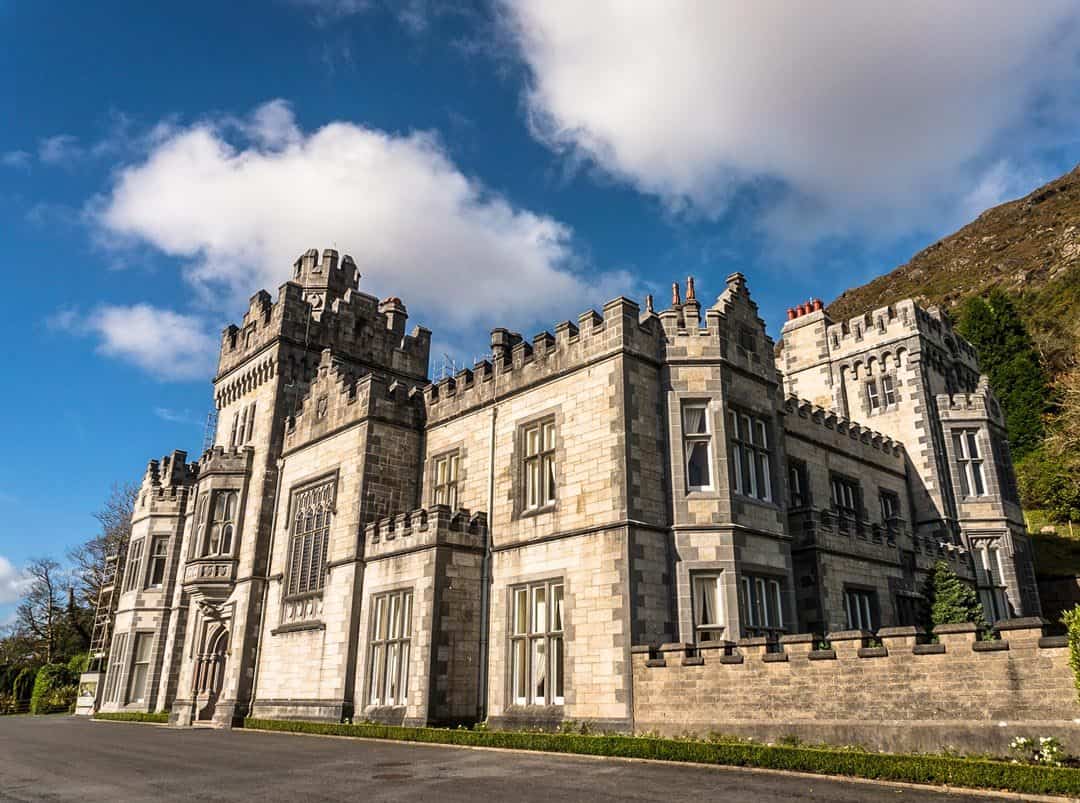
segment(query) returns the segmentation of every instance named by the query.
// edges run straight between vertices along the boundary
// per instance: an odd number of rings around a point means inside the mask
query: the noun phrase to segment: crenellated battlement
[[[203,453],[198,464],[200,477],[204,477],[214,474],[244,474],[249,473],[252,463],[254,448],[249,446],[227,448],[220,445],[215,445]]]
[[[541,331],[528,343],[517,333],[501,328],[493,329],[491,337],[492,358],[479,361],[474,366],[425,386],[423,393],[429,421],[438,421],[483,405],[495,398],[576,369],[605,356],[623,351],[629,351],[657,361],[662,359],[664,335],[655,314],[641,317],[639,304],[620,296],[604,305],[602,315],[591,309],[579,314],[577,323],[564,321],[555,326],[555,332]]]
[[[371,560],[405,551],[438,546],[454,546],[475,549],[483,549],[487,531],[487,515],[482,512],[472,513],[463,507],[452,511],[448,506],[438,504],[378,520],[366,526],[364,533],[364,555],[366,560]]]
[[[288,421],[285,436],[285,450],[294,449],[327,433],[373,416],[410,428],[419,429],[423,424],[422,394],[417,385],[405,383],[381,373],[358,371],[337,357],[330,348],[323,350],[315,377],[297,406],[296,412]]]
[[[137,512],[179,512],[198,479],[200,472],[200,465],[186,462],[187,453],[182,450],[174,450],[171,454],[163,457],[159,460],[150,460],[144,473],[137,500]]]
[[[282,338],[309,348],[333,348],[343,357],[421,380],[427,376],[431,331],[417,325],[406,335],[407,310],[399,298],[389,298],[382,301],[358,290],[359,273],[351,257],[346,256],[339,261],[337,252],[327,249],[321,259],[313,248],[295,261],[292,280],[280,286],[276,303],[264,289],[252,296],[248,309],[239,325],[230,325],[223,330],[218,372],[219,381],[270,344]],[[236,384],[236,378],[230,375],[228,393],[219,388],[217,396],[232,398],[239,388],[249,387],[252,379]]]
[[[952,418],[986,418],[1004,426],[1002,411],[989,385],[989,381],[987,375],[981,375],[975,392],[969,393],[942,394],[936,395],[936,402],[940,417],[946,420]]]
[[[834,411],[795,396],[787,396],[784,403],[784,408],[787,415],[785,422],[785,429],[806,428],[794,422],[803,422],[813,425],[817,428],[830,431],[851,441],[855,441],[883,454],[896,458],[903,464],[904,450],[903,443],[868,427],[841,417]]]

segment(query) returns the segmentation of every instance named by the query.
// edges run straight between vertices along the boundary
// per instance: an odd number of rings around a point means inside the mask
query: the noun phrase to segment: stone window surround
[[[239,552],[239,547],[243,530],[244,517],[247,500],[247,487],[246,476],[228,475],[224,476],[209,476],[199,481],[199,492],[193,503],[192,528],[187,549],[187,562],[205,559],[235,560]],[[203,539],[208,536],[208,529],[212,521],[212,504],[216,502],[215,497],[219,491],[234,491],[237,497],[231,548],[229,552],[216,555],[201,555]]]
[[[944,446],[950,475],[957,500],[969,500],[989,501],[997,495],[995,489],[999,487],[995,469],[992,451],[989,446],[986,427],[983,421],[957,421],[946,427],[943,434]],[[975,431],[976,444],[979,454],[977,460],[981,467],[981,476],[983,487],[983,494],[974,493],[975,488],[970,485],[970,476],[962,480],[961,472],[965,470],[961,457],[956,452],[955,434],[962,438],[970,431]],[[963,493],[964,481],[968,482],[969,490],[967,494]],[[965,457],[963,463],[971,462],[971,457]]]
[[[322,571],[329,573],[329,564],[333,561],[329,548],[329,543],[332,539],[334,522],[336,518],[336,505],[340,492],[340,482],[339,467],[307,476],[296,481],[290,486],[287,498],[286,514],[283,518],[283,528],[286,532],[285,545],[285,562],[282,578],[282,601],[286,600],[322,596],[326,583],[322,589],[292,594],[287,593],[292,566],[293,509],[297,496],[307,490],[327,483],[331,485],[329,512],[331,521],[327,524],[327,559]]]
[[[143,590],[158,591],[163,589],[168,580],[169,574],[169,546],[171,542],[171,534],[167,533],[151,533],[148,540],[150,547],[147,556],[145,575],[142,585]],[[158,584],[151,584],[155,557],[160,557],[164,565],[162,572],[162,581]],[[166,544],[163,556],[155,556],[154,545],[162,542]]]
[[[122,593],[128,593],[140,590],[144,585],[144,575],[145,565],[143,561],[149,536],[144,536],[130,540],[125,561]],[[138,562],[132,565],[133,560]]]
[[[504,602],[502,628],[502,639],[504,647],[503,687],[505,691],[504,710],[532,711],[549,710],[561,712],[565,706],[574,704],[574,684],[573,661],[575,628],[573,622],[574,601],[573,582],[564,568],[553,571],[546,571],[517,574],[503,586],[502,595]],[[514,588],[540,582],[561,583],[563,587],[563,600],[564,610],[563,633],[564,665],[563,670],[564,702],[558,705],[546,706],[532,705],[522,706],[514,703],[511,654],[512,644],[511,632]]]
[[[439,459],[456,453],[458,458],[457,474],[458,500],[457,507],[461,507],[462,492],[468,476],[467,461],[468,450],[464,440],[458,440],[445,446],[427,458],[424,474],[426,481],[424,497],[428,499],[431,505],[435,504],[434,498],[435,494],[436,464]]]
[[[711,398],[697,398],[691,395],[679,399],[678,408],[679,429],[682,452],[682,472],[687,494],[715,492],[718,488],[718,481],[715,439],[716,433],[713,411],[714,404]],[[691,486],[689,482],[689,467],[687,463],[687,444],[694,441],[707,443],[707,454],[709,477],[709,484],[702,486]],[[686,423],[685,416],[686,409],[695,407],[705,407],[706,432],[687,434],[685,430]]]
[[[415,657],[413,648],[417,633],[416,621],[417,617],[416,596],[414,585],[410,583],[397,583],[392,586],[373,591],[367,598],[366,603],[368,610],[367,635],[367,654],[365,658],[364,684],[360,690],[363,702],[362,708],[404,708],[410,699],[409,684],[416,686],[411,664]],[[405,702],[397,702],[390,704],[383,702],[383,691],[379,696],[379,702],[371,702],[371,690],[376,670],[375,661],[376,651],[377,601],[381,599],[389,600],[392,595],[404,595],[409,594],[409,608],[407,627],[404,621],[401,629],[408,634],[394,639],[389,638],[378,641],[384,646],[393,641],[408,644],[407,661],[404,665],[399,665],[399,675],[404,672],[406,683],[404,691]],[[379,683],[385,687],[385,671]]]
[[[544,410],[516,420],[514,424],[513,444],[511,458],[511,521],[515,520],[549,514],[559,509],[561,479],[565,456],[565,442],[562,436],[565,417],[561,406],[552,406]],[[525,435],[526,429],[547,420],[553,421],[555,426],[554,468],[555,482],[555,500],[543,506],[529,509],[525,505]]]
[[[845,615],[848,619],[849,629],[865,629],[874,631],[881,626],[881,601],[879,595],[879,589],[873,586],[859,583],[844,582],[842,586],[842,592]],[[851,622],[848,612],[848,593],[860,595],[869,595],[870,615],[872,627],[856,628],[855,624]]]
[[[774,630],[785,632],[789,630],[792,622],[797,622],[797,617],[792,617],[792,611],[788,600],[793,591],[790,581],[790,574],[787,569],[773,566],[746,562],[739,565],[736,574],[735,592],[736,598],[740,633],[745,634],[748,628],[759,628],[763,626],[750,624],[750,612],[746,610],[742,592],[742,584],[745,576],[755,579],[762,578],[768,581],[777,581],[779,588],[779,608],[780,626]]]
[[[529,578],[519,577],[505,587],[506,605],[505,627],[506,659],[506,695],[507,707],[535,709],[562,709],[569,701],[570,679],[566,670],[573,663],[569,658],[569,632],[570,597],[564,575],[555,575],[545,572]],[[534,636],[531,629],[532,607],[532,588],[542,586],[548,589],[545,601],[547,626],[543,633],[534,634],[543,640],[546,645],[551,645],[551,633],[560,633],[563,647],[563,659],[560,671],[563,688],[562,702],[555,702],[552,674],[550,670],[552,655],[549,647],[547,656],[548,673],[546,677],[546,695],[549,702],[537,703],[532,700],[531,687],[524,703],[516,702],[515,695],[513,669],[513,654],[515,643],[524,639],[526,645],[527,679],[531,678],[532,653],[531,646]],[[526,635],[522,637],[514,635],[515,591],[526,589],[527,618]],[[552,599],[549,589],[559,585],[563,588],[562,605],[562,630],[556,631],[551,630],[551,611]]]
[[[129,641],[130,646],[123,675],[124,679],[122,701],[125,706],[146,707],[153,696],[152,684],[155,653],[155,638],[157,631],[152,629],[135,629],[129,631]],[[143,700],[132,700],[132,684],[135,679],[136,663],[146,663],[146,671],[144,679]],[[148,643],[146,662],[137,662],[137,649],[141,643]]]
[[[775,468],[776,458],[780,453],[778,446],[779,441],[776,436],[777,428],[774,412],[764,413],[737,405],[725,404],[725,425],[729,424],[732,415],[737,416],[741,427],[744,417],[749,417],[752,430],[750,438],[756,438],[758,423],[764,424],[766,447],[761,447],[752,442],[748,444],[754,459],[750,465],[756,470],[758,466],[757,459],[763,452],[766,456],[766,464],[768,477],[763,479],[767,482],[768,498],[763,498],[758,495],[752,495],[743,490],[737,490],[735,486],[735,470],[730,471],[729,483],[732,495],[740,500],[772,507],[778,507],[776,489],[777,482]],[[734,445],[737,441],[744,451],[748,448],[747,441],[732,434],[729,427],[725,433],[725,447],[729,466],[734,466]]]

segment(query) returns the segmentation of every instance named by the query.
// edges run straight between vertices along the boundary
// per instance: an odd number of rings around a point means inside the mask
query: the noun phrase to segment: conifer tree
[[[955,573],[946,561],[940,560],[935,563],[927,584],[928,612],[929,616],[928,629],[940,624],[951,624],[973,622],[981,628],[986,627],[982,605],[975,590]]]

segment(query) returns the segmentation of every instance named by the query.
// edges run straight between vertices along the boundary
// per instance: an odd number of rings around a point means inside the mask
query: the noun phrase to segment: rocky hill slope
[[[842,320],[909,296],[950,309],[971,295],[984,293],[995,285],[1015,297],[1051,374],[1063,371],[1076,357],[1077,322],[1080,317],[1080,166],[1020,199],[989,209],[963,228],[918,253],[906,264],[866,284],[844,292],[827,308],[834,320]]]

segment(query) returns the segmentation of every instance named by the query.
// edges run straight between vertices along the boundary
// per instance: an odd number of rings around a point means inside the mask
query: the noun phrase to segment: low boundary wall
[[[634,729],[668,736],[722,734],[768,742],[791,736],[808,743],[846,744],[897,752],[942,752],[1008,754],[1008,743],[1014,736],[1056,736],[1069,753],[1080,754],[1080,708],[1065,636],[1045,637],[1043,619],[1015,619],[999,623],[1000,641],[980,641],[974,625],[946,625],[935,628],[936,643],[923,643],[922,632],[914,627],[886,628],[875,635],[861,630],[829,634],[827,649],[818,649],[820,637],[800,634],[781,637],[779,652],[769,650],[763,638],[698,647],[685,644],[633,647]]]

